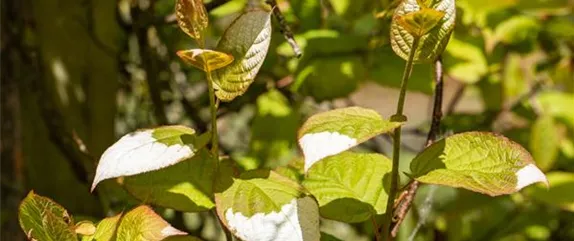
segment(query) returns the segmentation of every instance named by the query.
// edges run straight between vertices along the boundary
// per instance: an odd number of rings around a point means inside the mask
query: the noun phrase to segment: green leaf
[[[194,157],[154,172],[144,173],[124,178],[124,186],[128,192],[140,200],[148,203],[186,212],[193,212],[204,211],[212,209],[215,205],[212,200],[213,196],[213,183],[215,167],[217,160],[212,157],[207,150],[200,150]]]
[[[446,49],[446,54],[448,54],[448,58],[444,58],[444,63],[449,75],[460,81],[469,84],[477,83],[481,78],[488,73],[488,63],[482,49],[481,43],[476,43],[459,39],[456,34],[450,41]]]
[[[369,67],[370,73],[370,78],[378,84],[391,87],[396,89],[400,88],[402,76],[403,75],[404,63],[402,59],[393,52],[391,46],[387,45],[381,48],[381,51],[374,52],[372,56],[374,59],[373,65]],[[433,91],[433,84],[429,73],[431,73],[431,65],[424,64],[426,65],[418,65],[414,66],[408,82],[407,90],[421,92],[428,95],[432,95]]]
[[[215,70],[226,66],[233,62],[234,58],[233,56],[228,54],[216,51],[204,49],[192,49],[188,50],[177,51],[177,55],[187,63],[205,72]]]
[[[162,241],[202,241],[202,239],[196,237],[190,236],[183,236],[179,235],[177,236],[172,236],[165,239]]]
[[[465,188],[469,190],[494,196],[513,193],[533,183],[540,182],[548,183],[546,178],[534,163],[530,154],[518,144],[502,136],[485,132],[467,132],[447,137],[431,145],[413,159],[410,166],[413,177],[420,182]]]
[[[537,41],[538,32],[542,29],[536,19],[530,17],[524,16],[515,16],[498,24],[494,32],[495,39],[505,44],[514,46],[527,44],[532,45]]]
[[[96,230],[96,226],[90,221],[82,221],[78,223],[77,223],[74,228],[75,233],[86,236],[92,235],[94,234]]]
[[[550,205],[556,206],[565,210],[569,211],[574,212],[574,174],[567,172],[549,172],[547,176],[550,188],[542,185],[536,185],[529,188],[525,190],[526,194],[534,199]]]
[[[373,215],[377,215],[384,214],[388,197],[388,191],[390,184],[390,179],[385,177],[391,170],[391,161],[383,155],[377,154],[367,154],[348,152],[344,152],[337,155],[325,158],[318,162],[309,169],[303,184],[308,191],[316,198],[319,203],[321,216],[327,218],[345,222],[361,222],[367,220]]]
[[[568,125],[574,131],[574,108],[572,108],[572,103],[574,103],[574,94],[563,93],[559,92],[544,92],[536,97],[536,103],[543,114],[552,116]]]
[[[315,29],[295,36],[295,39],[305,54],[305,58],[316,58],[316,55],[330,55],[347,53],[352,54],[353,52],[366,50],[368,46],[368,39],[360,36],[345,34],[334,30],[326,29]],[[295,55],[291,46],[285,42],[277,47],[277,54],[288,57],[294,57]]]
[[[397,16],[396,22],[402,26],[408,33],[415,37],[422,37],[433,29],[446,14],[443,12],[428,8],[423,8],[418,11],[405,14],[401,16]]]
[[[227,29],[220,40],[216,49],[221,52],[232,54],[235,60],[232,64],[214,71],[213,76],[217,97],[224,101],[231,101],[236,97],[242,95],[253,81],[263,62],[268,51],[271,38],[271,27],[270,12],[262,10],[253,10],[240,15]]]
[[[92,235],[82,237],[82,241],[114,241],[115,234],[122,214],[119,214],[114,216],[106,218],[100,221],[97,226],[96,229],[95,233]]]
[[[314,115],[307,120],[300,129],[298,133],[299,144],[305,157],[305,169],[306,171],[315,163],[322,158],[340,153],[369,139],[380,134],[387,133],[400,126],[401,122],[393,122],[383,119],[376,111],[359,107],[348,107],[325,112]]]
[[[140,206],[130,211],[123,216],[117,229],[117,237],[116,241],[160,241],[170,236],[181,235],[186,235],[186,233],[176,229],[158,215],[148,206]]]
[[[73,219],[63,207],[48,198],[37,195],[32,191],[31,191],[21,203],[19,209],[19,220],[20,226],[28,238],[31,239],[46,241],[66,241],[77,240],[74,230]]]
[[[552,168],[557,157],[560,143],[560,138],[557,127],[552,116],[540,116],[533,125],[532,128],[530,138],[530,149],[533,155],[535,161],[537,165],[541,170],[546,171]]]
[[[434,2],[424,11],[431,14],[422,15],[427,19],[434,19],[439,16],[436,12],[431,13],[427,10],[432,10],[445,13],[444,15],[438,22],[435,27],[434,21],[424,21],[430,23],[423,26],[419,24],[415,32],[420,34],[431,28],[433,28],[421,37],[414,56],[414,62],[418,63],[423,62],[432,62],[443,52],[448,42],[450,35],[454,28],[456,10],[454,0],[442,0]],[[412,47],[415,36],[399,23],[404,22],[400,19],[414,20],[407,22],[412,23],[415,19],[415,15],[411,14],[423,9],[418,5],[417,0],[403,0],[396,9],[391,24],[391,45],[396,54],[407,61]],[[412,31],[414,27],[409,29]],[[409,26],[413,26],[411,23]]]
[[[93,190],[100,181],[107,179],[123,176],[127,176],[157,170],[174,164],[193,156],[197,150],[206,145],[207,141],[206,135],[197,137],[194,130],[185,126],[175,125],[173,126],[163,126],[158,128],[141,130],[124,136],[105,151],[102,155],[98,164],[95,177],[91,189]]]
[[[216,197],[217,212],[224,224],[241,240],[294,240],[307,241],[319,239],[319,221],[317,203],[311,197],[302,197],[302,187],[288,178],[281,176],[272,171],[259,169],[242,173],[238,178],[232,177],[231,171],[222,171],[219,176],[224,178],[219,179]]]
[[[205,7],[202,0],[177,0],[176,5],[175,13],[178,23],[181,29],[187,34],[193,38],[198,39],[202,39],[202,33],[208,25],[208,19]]]

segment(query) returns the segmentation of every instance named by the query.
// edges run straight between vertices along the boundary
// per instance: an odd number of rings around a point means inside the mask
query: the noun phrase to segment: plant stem
[[[390,231],[390,227],[392,222],[394,201],[397,194],[399,174],[398,169],[400,156],[401,138],[401,126],[394,130],[393,143],[393,157],[391,177],[391,183],[383,225],[382,233],[386,240],[391,240]],[[414,57],[420,39],[415,37],[413,41],[407,62],[403,74],[399,98],[396,113],[391,118],[392,121],[402,120],[406,122],[406,118],[403,114],[404,105],[406,94],[407,85],[412,71]]]
[[[216,98],[214,89],[213,85],[213,81],[211,76],[211,72],[208,68],[206,72],[207,79],[209,92],[210,107],[211,113],[211,124],[212,138],[211,145],[212,143],[212,148],[211,150],[214,157],[218,157],[218,144],[217,121],[217,110],[218,104]]]

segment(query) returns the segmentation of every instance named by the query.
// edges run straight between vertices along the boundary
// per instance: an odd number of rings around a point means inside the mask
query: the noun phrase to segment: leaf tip
[[[341,134],[337,132],[321,132],[317,133],[312,133],[303,135],[299,140],[299,143],[305,157],[305,165],[304,169],[306,173],[310,167],[315,163],[320,160],[328,156],[334,155],[346,150],[356,145],[357,143],[357,139]]]
[[[525,166],[516,172],[517,183],[515,188],[517,191],[531,184],[540,182],[545,184],[549,188],[549,184],[547,179],[544,173],[535,165],[531,163]]]

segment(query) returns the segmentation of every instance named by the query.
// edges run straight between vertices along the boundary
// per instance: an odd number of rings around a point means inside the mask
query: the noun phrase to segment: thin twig
[[[442,116],[443,85],[444,87],[443,78],[442,59],[439,57],[435,62],[433,69],[435,86],[435,90],[432,119],[430,128],[425,146],[428,147],[436,140],[440,127],[440,123]],[[400,201],[398,207],[395,212],[395,216],[393,217],[394,225],[391,232],[391,237],[396,237],[400,226],[406,215],[409,210],[419,185],[418,181],[414,180],[408,187],[402,201]]]
[[[302,52],[299,46],[296,42],[294,38],[293,34],[282,13],[277,5],[276,0],[266,0],[267,5],[268,4],[272,7],[274,16],[275,16],[278,22],[280,31],[284,36],[286,40],[293,50],[297,58],[301,57],[302,53]]]

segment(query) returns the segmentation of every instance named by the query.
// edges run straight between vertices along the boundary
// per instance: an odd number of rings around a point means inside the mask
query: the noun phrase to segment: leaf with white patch
[[[177,0],[176,5],[175,13],[178,23],[181,29],[187,34],[193,38],[197,39],[201,39],[203,30],[208,27],[208,20],[207,13],[202,0]]]
[[[315,163],[321,159],[347,150],[371,138],[380,134],[387,133],[400,126],[402,122],[393,122],[383,119],[376,111],[359,107],[348,107],[324,112],[314,115],[307,120],[300,129],[298,133],[298,141],[305,158],[305,169],[306,171]]]
[[[18,211],[19,225],[30,240],[64,241],[71,241],[77,239],[74,230],[73,219],[63,207],[48,198],[37,195],[32,191],[31,191],[21,203]]]
[[[396,9],[391,24],[391,45],[396,54],[407,61],[410,52],[415,50],[414,59],[414,63],[429,62],[434,61],[444,50],[449,40],[449,38],[454,28],[456,11],[455,0],[423,1],[429,6],[419,6],[418,0],[403,0]],[[401,24],[406,19],[414,19],[417,15],[412,15],[413,13],[421,11],[422,9],[431,10],[424,14],[417,17],[425,16],[430,17],[425,19],[433,19],[439,16],[438,12],[445,13],[436,24],[435,21],[424,21],[432,24],[424,24],[423,31],[418,33],[426,32],[420,39],[417,48],[413,50],[412,47],[415,37]]]
[[[268,50],[271,38],[271,23],[270,12],[263,10],[253,10],[242,14],[230,25],[221,38],[216,49],[221,52],[226,53],[230,53],[234,57],[235,61],[228,66],[215,70],[212,74],[217,97],[223,101],[230,101],[244,93],[253,81],[263,63]]]
[[[466,132],[445,138],[428,147],[413,159],[410,167],[414,178],[422,183],[439,184],[454,187],[459,187],[493,196],[517,192],[524,187],[537,182],[547,183],[544,173],[535,165],[531,155],[520,145],[502,136],[485,132]]]
[[[123,182],[124,186],[128,192],[140,200],[148,203],[186,212],[193,212],[206,211],[212,209],[215,205],[212,200],[213,194],[213,182],[215,167],[217,160],[211,156],[207,150],[202,149],[193,157],[157,171],[139,174],[125,178]]]
[[[218,176],[226,176],[218,181],[218,190],[222,191],[215,194],[217,212],[223,222],[234,235],[242,240],[249,241],[310,241],[319,239],[319,219],[316,201],[309,197],[302,197],[302,188],[295,182],[272,171],[264,170],[255,170],[243,173],[237,179],[228,172]]]
[[[189,64],[205,72],[216,70],[226,66],[233,62],[234,59],[232,55],[212,50],[204,49],[192,49],[188,50],[182,50],[177,52],[177,55],[188,64]]]
[[[106,218],[102,220],[98,223],[94,234],[93,235],[85,236],[82,237],[82,241],[112,241],[116,239],[113,239],[117,229],[122,214],[119,214],[114,216]]]
[[[159,241],[171,236],[182,235],[186,235],[186,233],[174,228],[157,214],[148,206],[140,206],[125,214],[121,219],[120,223],[117,229],[116,241]]]
[[[96,174],[91,189],[93,190],[99,182],[103,180],[123,176],[127,176],[157,170],[174,164],[193,156],[197,150],[206,145],[208,139],[203,136],[196,137],[194,129],[183,126],[175,125],[137,131],[124,136],[105,151],[101,157],[97,167]]]
[[[316,198],[319,204],[321,216],[327,218],[349,223],[360,222],[367,220],[373,215],[380,215],[385,213],[388,196],[388,189],[390,186],[390,179],[385,176],[391,172],[391,161],[383,155],[377,154],[369,154],[349,152],[344,152],[337,155],[325,158],[318,162],[309,169],[306,177],[303,183],[304,187]]]

